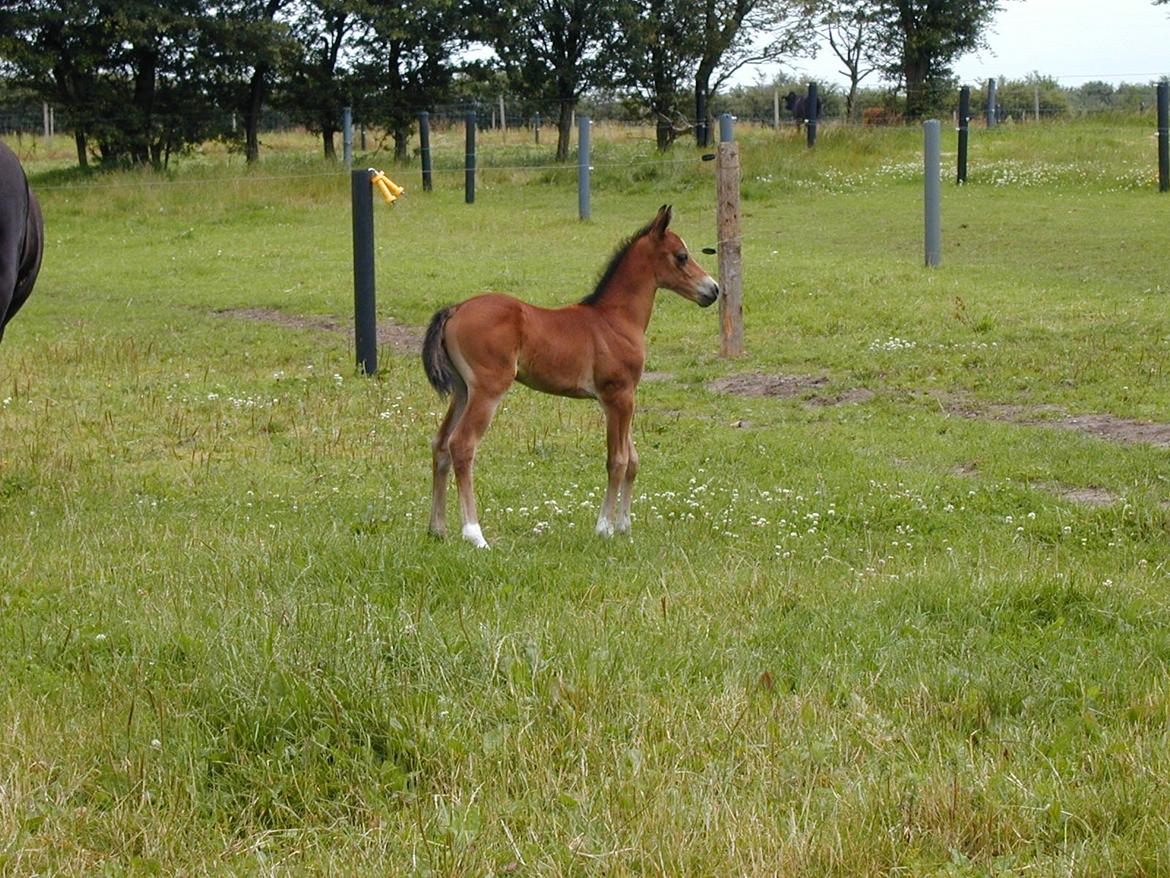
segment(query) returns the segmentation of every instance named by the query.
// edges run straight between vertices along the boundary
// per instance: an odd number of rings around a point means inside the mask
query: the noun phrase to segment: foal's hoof
[[[463,539],[473,544],[476,548],[485,549],[490,548],[484,537],[481,529],[478,524],[467,524],[463,526],[462,533]]]
[[[612,537],[615,531],[613,523],[605,519],[599,519],[596,526],[596,533],[599,535],[607,538]]]

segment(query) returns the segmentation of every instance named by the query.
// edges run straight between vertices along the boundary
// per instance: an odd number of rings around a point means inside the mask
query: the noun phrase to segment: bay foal
[[[446,489],[450,470],[454,468],[462,520],[462,537],[478,547],[488,548],[477,517],[472,475],[475,452],[501,398],[514,380],[539,391],[563,396],[598,399],[606,417],[608,482],[596,529],[602,535],[631,531],[630,507],[638,460],[631,433],[636,391],[645,360],[645,334],[658,288],[669,289],[706,308],[718,299],[718,283],[690,258],[684,241],[669,229],[672,208],[665,204],[653,219],[618,248],[592,293],[579,303],[556,309],[539,308],[502,294],[483,294],[437,312],[429,324],[423,347],[423,361],[428,379],[440,394],[453,396],[433,443],[433,503],[429,529],[439,537],[445,534]]]

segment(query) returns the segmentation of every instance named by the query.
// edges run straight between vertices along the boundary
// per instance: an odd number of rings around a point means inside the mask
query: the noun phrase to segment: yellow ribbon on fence
[[[371,168],[369,170],[371,177],[371,184],[377,189],[388,204],[392,204],[406,191],[388,177],[384,172]]]

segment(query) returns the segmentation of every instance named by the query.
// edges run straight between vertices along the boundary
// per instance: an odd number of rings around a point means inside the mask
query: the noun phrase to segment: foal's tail
[[[434,314],[426,331],[422,351],[422,359],[425,372],[430,383],[440,395],[445,396],[452,391],[454,384],[453,366],[445,347],[443,335],[446,322],[454,312],[454,305],[440,310]]]

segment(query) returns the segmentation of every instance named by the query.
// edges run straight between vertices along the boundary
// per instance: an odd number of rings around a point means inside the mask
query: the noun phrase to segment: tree
[[[873,8],[880,32],[886,72],[902,82],[906,95],[906,116],[918,119],[929,111],[941,108],[952,85],[952,63],[961,55],[983,45],[982,32],[1000,6],[999,0],[877,0]]]
[[[4,68],[19,85],[46,101],[50,101],[64,108],[73,129],[79,166],[88,167],[88,140],[94,126],[99,72],[107,59],[112,40],[110,24],[94,4],[80,0],[30,0],[6,4],[0,11],[0,58],[4,59]]]
[[[564,161],[568,158],[571,118],[580,97],[590,87],[604,84],[610,56],[603,50],[614,38],[614,24],[618,11],[617,0],[516,0],[503,4],[483,3],[475,10],[483,23],[477,34],[495,50],[511,82],[529,96],[545,101],[556,102],[559,108],[557,160]]]
[[[363,21],[368,26],[358,45],[361,56],[357,71],[366,98],[358,103],[364,117],[384,124],[392,133],[395,144],[395,159],[406,159],[408,139],[416,113],[444,100],[450,91],[455,71],[454,54],[465,41],[463,10],[452,0],[370,0],[365,6]]]
[[[163,167],[173,153],[206,138],[213,129],[213,114],[206,86],[207,68],[198,47],[206,19],[197,0],[102,0],[86,3],[69,0],[22,0],[7,4],[0,22],[0,52],[19,78],[31,91],[64,106],[75,134],[79,165],[86,166],[92,144],[104,163],[127,162]]]
[[[213,8],[205,30],[205,50],[212,59],[217,80],[216,95],[224,105],[239,108],[243,118],[246,162],[253,163],[259,159],[259,128],[262,110],[274,75],[284,61],[295,53],[295,46],[286,23],[277,18],[290,4],[291,0],[229,0]]]
[[[629,89],[635,102],[655,120],[657,149],[665,151],[682,131],[688,130],[686,82],[701,49],[698,39],[687,25],[685,10],[692,0],[643,0],[623,3],[619,13],[619,38],[614,48],[617,85]]]
[[[857,97],[860,82],[879,68],[880,61],[877,55],[877,25],[872,8],[845,0],[833,0],[825,11],[821,32],[828,42],[831,50],[842,63],[850,84],[846,99],[846,117],[851,121],[856,121]]]
[[[296,41],[297,50],[287,65],[287,76],[278,86],[276,100],[294,119],[322,136],[325,159],[336,159],[334,137],[340,128],[339,108],[352,103],[352,87],[353,73],[343,64],[342,51],[352,42],[362,25],[356,13],[359,4],[353,0],[307,0],[297,11],[290,24],[291,37]]]
[[[95,6],[110,28],[107,56],[96,84],[94,134],[103,163],[128,162],[163,168],[171,155],[207,138],[215,123],[213,111],[205,86],[206,68],[198,46],[205,20],[198,0],[104,0]]]
[[[1050,118],[1068,113],[1069,107],[1068,95],[1054,78],[1033,73],[1021,80],[1001,80],[997,85],[997,101],[1006,117],[1021,119],[1032,118],[1035,112],[1038,98],[1040,111],[1043,116]],[[976,103],[986,103],[986,94],[976,97]]]
[[[808,0],[698,0],[692,5],[696,13],[690,24],[696,31],[700,45],[694,77],[695,117],[699,124],[706,125],[706,110],[711,94],[731,76],[745,65],[764,62],[813,51],[816,3]]]
[[[617,30],[622,36],[611,44],[612,67],[619,72],[617,83],[631,89],[639,102],[655,120],[658,147],[665,150],[680,132],[692,126],[683,105],[687,78],[691,79],[690,97],[694,99],[694,113],[689,117],[704,127],[712,94],[732,75],[746,65],[812,51],[817,1],[809,0],[625,0],[619,5]],[[699,138],[705,142],[705,126]]]

